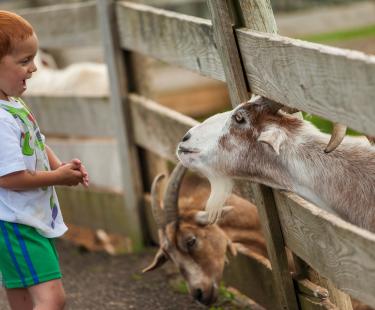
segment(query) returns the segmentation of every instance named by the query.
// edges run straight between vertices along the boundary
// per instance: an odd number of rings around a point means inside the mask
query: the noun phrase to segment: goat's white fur
[[[101,97],[108,96],[109,92],[108,78],[107,69],[105,64],[89,62],[74,63],[62,69],[58,69],[56,64],[51,56],[39,50],[34,60],[37,70],[31,79],[27,81],[27,89],[24,95],[39,96],[45,96],[49,95],[60,96],[74,96],[97,97]]]

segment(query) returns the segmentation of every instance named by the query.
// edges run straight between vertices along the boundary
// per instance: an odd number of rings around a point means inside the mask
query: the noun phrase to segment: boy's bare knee
[[[42,310],[46,309],[53,310],[60,310],[64,309],[66,302],[66,297],[65,292],[62,285],[61,280],[51,280],[53,281],[46,282],[29,288],[30,293],[33,299],[35,307],[34,310]]]
[[[40,296],[34,300],[34,309],[37,310],[61,310],[65,308],[66,300],[65,293],[59,293],[57,294],[52,294],[48,296],[47,295],[41,296]]]

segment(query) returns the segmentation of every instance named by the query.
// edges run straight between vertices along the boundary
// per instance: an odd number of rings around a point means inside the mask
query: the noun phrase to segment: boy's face
[[[11,52],[3,57],[0,61],[0,99],[7,100],[9,96],[19,97],[26,89],[26,80],[31,78],[32,74],[37,69],[34,63],[34,58],[38,48],[38,40],[34,34],[28,38],[28,39],[14,43],[14,47]]]

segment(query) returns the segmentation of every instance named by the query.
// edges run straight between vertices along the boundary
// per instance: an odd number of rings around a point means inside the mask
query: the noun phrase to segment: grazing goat
[[[99,97],[103,97],[108,96],[109,92],[107,69],[104,64],[90,62],[74,63],[62,69],[58,69],[52,57],[45,53],[38,51],[35,60],[37,71],[33,74],[33,78],[28,80],[25,95],[40,96],[76,96]]]
[[[292,191],[321,207],[337,214],[348,221],[371,231],[375,231],[375,147],[347,137],[333,153],[325,153],[321,151],[327,143],[328,135],[322,133],[309,123],[278,110],[274,102],[262,97],[256,96],[251,100],[228,112],[216,115],[189,130],[178,145],[177,154],[182,163],[187,167],[201,172],[211,181],[212,192],[207,204],[207,210],[210,214],[209,219],[212,223],[219,217],[221,207],[232,187],[232,177],[249,178],[254,181],[276,188]]]
[[[221,219],[217,224],[208,226],[207,213],[203,211],[204,205],[204,200],[208,195],[210,188],[199,186],[199,193],[195,192],[195,199],[180,200],[180,207],[178,207],[179,190],[182,178],[186,168],[179,163],[172,174],[163,199],[164,210],[161,208],[158,198],[158,184],[162,176],[155,178],[152,187],[152,208],[154,217],[158,227],[160,247],[151,265],[143,270],[145,272],[158,268],[170,259],[177,267],[188,284],[190,294],[201,303],[208,305],[216,301],[218,294],[218,290],[224,267],[227,249],[234,255],[237,250],[248,255],[266,257],[267,253],[264,238],[262,234],[256,207],[252,204],[241,198],[232,195],[228,202],[234,206],[226,206]]]
[[[191,295],[200,302],[209,305],[217,300],[219,283],[221,279],[228,249],[234,255],[238,252],[244,255],[255,258],[269,265],[265,241],[262,232],[257,209],[252,203],[232,194],[227,201],[224,214],[217,223],[212,225],[208,224],[207,212],[203,211],[205,202],[210,192],[209,186],[200,180],[193,179],[194,187],[185,182],[180,189],[185,169],[182,165],[178,164],[168,183],[163,205],[165,209],[162,209],[158,198],[158,184],[161,179],[160,175],[156,177],[151,190],[153,214],[158,225],[160,247],[151,265],[144,269],[145,272],[157,269],[170,259],[179,269],[181,274],[187,282]],[[353,300],[353,310],[371,310],[373,309]],[[165,213],[174,214],[168,218],[170,222],[166,223]],[[290,256],[290,268],[293,270],[293,264]]]

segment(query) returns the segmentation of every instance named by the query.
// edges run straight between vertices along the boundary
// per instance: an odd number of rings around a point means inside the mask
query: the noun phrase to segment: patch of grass
[[[131,275],[131,278],[136,281],[142,280],[143,276],[142,278],[142,275],[135,273]]]
[[[298,38],[300,39],[312,42],[319,43],[333,42],[349,40],[360,38],[366,38],[375,36],[375,25],[359,28],[342,31],[326,33],[305,36]]]
[[[176,281],[173,281],[172,286],[174,290],[175,291],[181,294],[189,294],[189,292],[187,284],[185,281],[181,279],[177,279]]]

